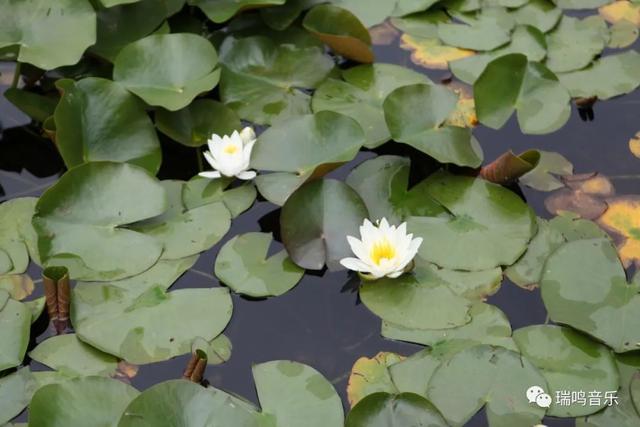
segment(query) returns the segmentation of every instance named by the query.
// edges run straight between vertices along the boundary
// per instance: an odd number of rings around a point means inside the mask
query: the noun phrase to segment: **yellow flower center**
[[[380,265],[383,259],[389,260],[394,258],[396,254],[396,250],[386,238],[374,243],[371,253],[371,259],[376,265]]]
[[[237,152],[238,150],[237,146],[232,144],[229,144],[225,146],[223,150],[226,154],[233,154]]]

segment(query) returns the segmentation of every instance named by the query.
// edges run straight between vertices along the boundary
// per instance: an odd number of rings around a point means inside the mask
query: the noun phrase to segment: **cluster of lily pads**
[[[222,334],[234,311],[230,292],[254,298],[277,297],[294,288],[307,270],[360,268],[347,238],[372,229],[367,219],[395,231],[408,229],[413,260],[404,259],[391,274],[365,275],[358,292],[362,302],[382,320],[382,336],[426,346],[408,358],[388,353],[356,362],[349,384],[348,427],[388,425],[463,425],[484,406],[490,426],[534,426],[545,416],[579,417],[578,426],[636,426],[640,424],[640,275],[629,282],[614,241],[595,222],[566,213],[543,220],[509,186],[517,182],[545,192],[564,186],[557,176],[572,175],[572,165],[559,154],[536,150],[487,162],[471,128],[477,123],[500,129],[515,112],[524,133],[547,133],[560,129],[571,115],[571,98],[606,99],[633,91],[640,85],[640,54],[634,50],[602,53],[632,45],[640,25],[640,3],[636,0],[256,0],[22,0],[3,5],[0,20],[0,59],[16,61],[15,79],[4,96],[33,119],[58,150],[68,170],[40,197],[16,198],[0,204],[0,426],[29,407],[29,426],[167,426],[216,426],[339,427],[346,422],[340,398],[329,381],[311,367],[292,361],[272,361],[252,368],[261,408],[226,392],[178,378],[140,392],[122,381],[134,367],[190,353],[212,365],[229,359],[232,343]],[[259,196],[280,207],[280,235],[285,249],[267,257],[275,237],[259,231],[234,236],[221,247],[212,270],[224,286],[169,290],[176,280],[226,235],[233,220],[252,207]],[[424,64],[449,67],[456,78],[473,86],[473,95],[399,65],[376,63],[369,28],[388,20],[403,33],[402,40]],[[530,326],[513,331],[504,313],[484,300],[499,291],[504,276],[525,289],[539,287],[552,324]],[[619,405],[552,405],[547,409],[528,402],[524,391],[534,384],[553,394],[561,390],[617,391]],[[163,156],[160,141],[191,146],[202,172],[187,181],[157,179]],[[24,365],[32,327],[46,308],[49,316],[69,313],[71,329],[40,342],[27,356],[52,370],[36,372]],[[204,170],[202,146],[229,141],[211,135],[232,135],[250,145],[248,162],[226,169],[212,147],[207,159],[218,171]],[[31,263],[42,267],[45,280],[61,283],[76,281],[70,293],[27,300],[35,284],[25,272]],[[343,181],[324,177],[364,151],[368,153]],[[576,19],[564,10],[599,8],[599,14]],[[233,135],[249,124],[261,132],[254,144],[252,130]],[[390,257],[385,247],[376,259]]]

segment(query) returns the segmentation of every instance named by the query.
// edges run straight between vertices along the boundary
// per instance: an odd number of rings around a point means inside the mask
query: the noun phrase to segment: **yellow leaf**
[[[0,288],[7,291],[13,299],[20,301],[32,294],[34,290],[34,283],[28,274],[17,274],[15,275],[0,276]]]
[[[446,85],[458,95],[458,100],[456,108],[449,116],[446,121],[447,124],[460,127],[475,127],[478,123],[475,107],[475,103],[473,95],[469,87],[461,83],[456,82],[452,82]]]
[[[361,399],[373,393],[380,392],[386,392],[391,393],[398,392],[391,378],[388,367],[405,359],[404,357],[395,353],[387,352],[380,352],[373,358],[362,357],[357,360],[353,366],[348,382],[347,391],[347,396],[351,407],[355,406]]]
[[[636,133],[635,137],[630,139],[629,142],[629,148],[632,153],[635,157],[640,158],[640,132]]]
[[[407,34],[403,34],[399,45],[403,49],[412,51],[411,59],[416,64],[431,69],[447,69],[449,62],[475,55],[474,51],[443,45],[438,39],[428,38],[423,38]]]
[[[598,222],[606,229],[614,233],[618,244],[618,253],[626,268],[635,263],[640,268],[640,196],[626,196],[613,199],[608,201],[609,206],[607,210],[600,218]]]
[[[640,27],[640,4],[633,4],[627,0],[622,0],[603,6],[599,9],[600,15],[608,21],[614,23],[624,20],[628,21],[639,27]]]

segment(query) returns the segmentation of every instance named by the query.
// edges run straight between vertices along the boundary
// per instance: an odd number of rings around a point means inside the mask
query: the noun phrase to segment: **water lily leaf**
[[[192,147],[199,147],[207,143],[212,134],[225,135],[231,135],[233,131],[241,129],[241,121],[235,112],[220,102],[208,99],[199,99],[182,109],[174,112],[163,109],[156,110],[156,125],[160,131],[174,140],[184,145]]]
[[[192,344],[192,353],[196,351],[200,351],[205,353],[207,357],[207,365],[219,365],[225,363],[231,358],[232,344],[228,337],[224,334],[221,334],[209,342],[202,338],[197,338]]]
[[[374,64],[354,67],[342,72],[342,80],[328,79],[317,89],[313,96],[312,107],[315,112],[329,110],[346,115],[356,120],[365,132],[367,139],[365,146],[369,148],[374,148],[390,140],[391,136],[384,118],[383,103],[385,99],[393,90],[406,85],[431,82],[424,75],[400,66],[389,64]]]
[[[280,31],[284,30],[291,26],[304,10],[311,8],[314,5],[321,3],[323,0],[288,0],[284,5],[279,6],[260,8],[260,15],[263,21],[272,29]]]
[[[640,267],[640,198],[636,197],[620,197],[607,200],[608,208],[597,221],[606,229],[611,231],[617,238],[619,236],[618,253],[625,267],[635,264]]]
[[[259,233],[255,232],[236,236],[225,244],[219,252],[215,265],[215,275],[226,285],[236,292],[245,295],[256,297],[279,296],[291,290],[299,281],[302,277],[304,270],[295,265],[283,250],[267,258],[267,253],[273,237],[268,233]]]
[[[24,357],[29,341],[31,322],[31,313],[27,306],[19,302],[9,298],[4,304],[0,304],[0,324],[3,326],[0,329],[0,342],[2,342],[2,346],[0,346],[0,371],[20,365]],[[4,290],[0,290],[0,294],[6,294]]]
[[[154,174],[158,171],[161,161],[160,145],[153,125],[146,113],[142,103],[120,85],[109,80],[90,77],[76,82],[70,79],[57,80],[56,87],[63,93],[62,98],[55,111],[56,141],[59,150],[68,168],[92,161],[107,161],[128,162],[142,167]]]
[[[503,280],[502,273],[502,269],[498,267],[492,269],[473,271],[468,271],[452,270],[440,268],[432,264],[423,265],[419,257],[416,261],[416,272],[420,272],[424,269],[429,269],[442,279],[446,281],[451,289],[457,294],[471,300],[485,300],[490,296],[495,294],[500,288]]]
[[[276,173],[262,174],[257,176],[255,180],[256,187],[260,193],[265,199],[278,206],[282,206],[293,192],[306,182],[311,177],[312,173],[308,173],[300,176],[298,174],[286,172],[274,172]]]
[[[181,380],[171,380],[155,385],[148,389],[132,400],[124,412],[117,427],[153,427],[165,424],[170,420],[177,425],[185,427],[197,427],[206,425],[212,427],[240,426],[247,427],[258,427],[258,412],[252,405],[220,390],[211,387],[205,388],[189,381]]]
[[[538,424],[545,412],[544,408],[529,404],[523,394],[533,384],[546,388],[546,382],[544,378],[532,364],[518,353],[499,347],[480,345],[465,349],[454,355],[434,372],[428,387],[428,396],[450,425],[461,426],[486,404],[486,412],[489,425],[495,427]],[[457,396],[453,400],[450,396]]]
[[[132,43],[121,50],[114,62],[114,79],[149,104],[162,107],[174,111],[184,108],[200,93],[210,90],[217,85],[220,75],[220,70],[216,68],[218,59],[216,50],[208,40],[197,35],[185,33],[180,34],[152,35]],[[139,58],[146,58],[142,62]],[[164,70],[163,74],[157,71]]]
[[[569,325],[592,336],[608,345],[618,353],[640,349],[640,318],[634,314],[640,305],[638,284],[627,284],[624,270],[617,255],[615,248],[608,239],[586,239],[567,243],[554,252],[546,262],[541,283],[542,297],[550,317],[554,322]]]
[[[352,13],[367,27],[371,27],[384,21],[393,14],[397,4],[397,1],[391,1],[377,2],[373,3],[369,0],[331,0],[331,3],[348,10]],[[402,2],[407,0],[398,0]]]
[[[424,238],[424,242],[419,251],[421,257],[439,266],[450,269],[469,270],[486,270],[502,265],[511,265],[523,254],[529,241],[535,233],[535,216],[529,207],[515,194],[505,188],[481,179],[462,176],[456,176],[443,172],[438,172],[427,179],[427,191],[430,196],[442,205],[451,213],[451,217],[412,217],[408,219],[409,231]]]
[[[492,162],[484,166],[480,169],[479,176],[488,181],[503,185],[511,183],[515,181],[520,177],[533,170],[536,166],[540,159],[540,153],[536,150],[528,150],[516,156],[511,150],[505,153]]]
[[[615,194],[615,189],[609,179],[605,176],[595,173],[587,173],[589,174],[568,175],[561,178],[567,187],[554,192],[545,201],[545,206],[549,212],[558,215],[568,212],[575,214],[586,219],[597,219],[609,208],[606,200]]]
[[[567,73],[560,73],[558,77],[563,86],[567,88],[573,98],[581,97],[585,98],[596,96],[600,99],[604,100],[628,93],[640,86],[640,76],[635,70],[640,69],[640,53],[630,50],[626,52],[601,58],[585,69]]]
[[[139,393],[136,389],[118,380],[96,376],[78,378],[56,384],[49,384],[39,389],[34,395],[29,407],[29,425],[34,427],[57,426],[79,427],[89,425],[99,425],[107,427],[116,427],[120,418],[130,401],[134,399]]]
[[[596,56],[600,54],[607,44],[609,37],[609,31],[603,18],[596,16],[591,16],[582,20],[568,16],[564,16],[554,30],[547,34],[547,59],[545,63],[548,68],[554,72],[566,72],[581,69],[589,65]]]
[[[29,261],[29,255],[25,239],[29,232],[32,231],[30,224],[34,209],[37,199],[30,197],[13,199],[0,204],[0,275],[9,274],[20,274],[26,271]]]
[[[607,347],[593,341],[569,328],[552,325],[537,325],[523,328],[515,331],[513,337],[520,351],[542,374],[546,379],[549,389],[544,390],[553,397],[559,391],[590,391],[594,390],[599,391],[603,397],[606,391],[617,390],[619,383],[618,373],[614,358]],[[561,417],[574,417],[587,415],[597,412],[607,404],[603,398],[600,404],[583,405],[578,402],[567,405],[561,405],[553,401],[547,411],[547,415]]]
[[[44,309],[46,301],[45,302],[45,297],[41,297],[36,299],[24,302],[23,304],[27,306],[31,313],[31,324],[35,323],[41,315]]]
[[[345,427],[384,427],[392,425],[405,425],[444,426],[446,422],[435,406],[423,397],[410,393],[403,393],[396,395],[381,392],[373,394],[364,399],[347,415]]]
[[[0,290],[4,290],[8,292],[11,298],[15,300],[20,301],[32,294],[34,290],[34,282],[28,274],[18,274],[14,275],[0,276]]]
[[[390,224],[398,225],[407,217],[412,215],[421,216],[436,216],[446,213],[445,209],[431,198],[425,190],[425,185],[419,184],[408,190],[410,166],[409,159],[397,156],[383,155],[364,162],[354,169],[346,179],[346,183],[356,190],[366,205],[372,219],[379,219],[386,218]]]
[[[553,175],[564,176],[573,174],[573,165],[563,156],[559,153],[539,150],[535,150],[539,153],[539,160],[534,168],[523,176],[518,179],[520,183],[540,191],[552,191],[563,187],[565,185],[557,178]]]
[[[123,4],[127,4],[134,3],[139,1],[141,0],[100,0],[100,2],[103,6],[107,8],[117,6]]]
[[[446,44],[461,48],[482,51],[486,51],[494,49],[508,43],[510,39],[510,29],[506,29],[481,21],[474,25],[458,24],[438,24],[438,37]]]
[[[225,205],[231,214],[233,219],[251,207],[257,196],[255,186],[247,184],[229,189],[228,187],[231,182],[229,178],[223,178],[212,180],[198,176],[195,176],[183,186],[182,195],[182,201],[185,207],[189,210],[194,209],[209,204],[221,202]]]
[[[323,4],[316,6],[307,13],[302,24],[305,28],[321,40],[337,53],[349,59],[365,63],[370,63],[374,61],[374,56],[371,46],[371,37],[366,27],[359,21],[357,17],[347,10],[330,4]]]
[[[54,113],[55,108],[58,102],[57,98],[42,95],[22,89],[12,88],[8,88],[3,94],[6,99],[23,112],[36,121],[43,122]]]
[[[280,360],[254,365],[252,369],[258,396],[262,409],[263,416],[279,427],[297,427],[303,425],[310,427],[343,427],[344,417],[342,405],[340,398],[331,384],[316,370],[306,365],[291,361]]]
[[[616,49],[627,47],[631,45],[637,40],[640,33],[639,27],[627,20],[622,20],[617,22],[610,27],[610,39],[608,45],[608,47]]]
[[[17,370],[17,371],[0,378],[0,425],[2,425],[21,413],[28,405],[35,390],[32,375],[28,367],[24,367]]]
[[[84,280],[112,280],[138,274],[156,263],[162,252],[162,244],[154,238],[128,229],[125,225],[162,214],[168,206],[166,194],[162,186],[144,170],[136,166],[120,163],[96,162],[81,165],[70,170],[42,195],[37,204],[33,223],[38,235],[38,249],[43,261],[49,266],[67,266],[72,278]]]
[[[530,134],[540,134],[553,132],[563,126],[567,121],[571,112],[569,95],[559,82],[557,77],[542,64],[528,61],[526,56],[521,54],[509,54],[496,59],[489,63],[474,85],[474,90],[477,114],[480,122],[492,128],[497,129],[501,128],[511,116],[515,109],[522,132]]]
[[[283,5],[287,0],[188,0],[188,3],[201,9],[207,16],[210,20],[216,23],[222,23],[227,21],[242,10],[270,6]]]
[[[109,376],[115,373],[118,366],[118,360],[114,357],[108,354],[102,352],[80,341],[75,334],[66,334],[49,338],[42,342],[28,354],[30,358],[51,368],[61,373],[72,377],[96,375],[103,376]]]
[[[251,166],[261,170],[285,172],[294,172],[301,176],[318,170],[320,166],[331,169],[354,158],[360,148],[366,141],[362,129],[355,120],[341,114],[330,111],[323,111],[310,115],[303,115],[281,120],[260,135],[252,153]]]
[[[551,0],[559,7],[563,9],[590,9],[598,7],[606,4],[611,2],[611,0]]]
[[[347,386],[347,397],[352,408],[369,395],[380,392],[397,393],[398,391],[391,378],[388,368],[404,359],[404,357],[395,353],[387,352],[380,352],[372,358],[362,357],[357,360],[352,367]]]
[[[640,374],[636,373],[634,376],[630,385],[630,390],[633,403],[637,411],[640,411]]]
[[[520,8],[510,11],[517,24],[524,25],[529,25],[534,27],[545,33],[554,28],[563,15],[562,10],[549,0],[531,0]]]
[[[438,37],[438,24],[450,22],[451,19],[444,10],[426,10],[426,11],[405,16],[391,18],[391,23],[399,30],[411,36],[416,36],[422,38],[432,39]]]
[[[42,69],[47,70],[62,66],[76,64],[80,59],[84,51],[96,41],[96,15],[92,6],[88,0],[61,0],[53,4],[45,0],[27,0],[8,3],[5,6],[0,24],[0,48],[16,45],[20,46],[17,61],[30,63]]]
[[[470,50],[444,45],[436,38],[428,37],[428,38],[416,36],[409,34],[404,34],[401,38],[400,48],[412,51],[411,60],[416,64],[429,69],[447,69],[450,62],[472,56],[476,53]]]
[[[442,163],[451,163],[462,166],[478,167],[482,162],[483,157],[481,147],[468,128],[457,127],[443,124],[456,107],[458,100],[457,95],[446,87],[423,84],[400,87],[393,91],[384,102],[385,118],[391,134],[395,140],[409,145],[429,155]],[[427,104],[431,108],[423,108]]]
[[[241,118],[259,124],[271,124],[278,118],[310,113],[310,97],[303,89],[315,89],[327,76],[334,66],[332,59],[318,46],[297,46],[290,43],[279,44],[267,37],[257,36],[240,39],[227,37],[220,49],[220,58],[223,65],[220,91],[222,101],[237,112]]]
[[[420,12],[425,11],[438,2],[438,0],[397,0],[397,3],[393,12],[391,16],[403,16]]]
[[[356,236],[364,218],[368,217],[367,208],[356,192],[347,185],[339,181],[326,179],[322,179],[307,183],[294,192],[287,200],[282,209],[280,220],[282,238],[289,255],[296,264],[302,268],[317,270],[322,269],[325,264],[332,270],[341,269],[340,260],[352,254],[346,238],[347,235]]]
[[[636,157],[640,158],[640,132],[637,132],[635,136],[629,140],[629,148],[633,155]]]
[[[606,5],[599,8],[599,14],[607,20],[607,21],[615,24],[622,21],[627,21],[633,24],[637,27],[640,27],[640,5],[626,0],[619,0]]]

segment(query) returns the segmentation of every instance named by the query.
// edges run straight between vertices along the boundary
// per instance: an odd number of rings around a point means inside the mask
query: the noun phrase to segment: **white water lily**
[[[386,219],[382,217],[377,227],[366,218],[360,229],[360,240],[352,236],[347,236],[348,243],[357,258],[350,257],[342,259],[340,263],[348,269],[364,273],[370,278],[375,279],[384,277],[395,278],[399,277],[413,260],[422,242],[422,237],[413,238],[413,234],[407,234],[405,222],[398,227],[389,225]]]
[[[206,178],[235,177],[244,180],[249,180],[256,177],[256,172],[249,169],[250,158],[253,147],[256,141],[256,137],[255,133],[251,127],[246,127],[240,132],[234,131],[231,136],[225,135],[221,137],[214,133],[208,141],[209,151],[204,151],[204,157],[214,170],[199,173],[199,175]]]

